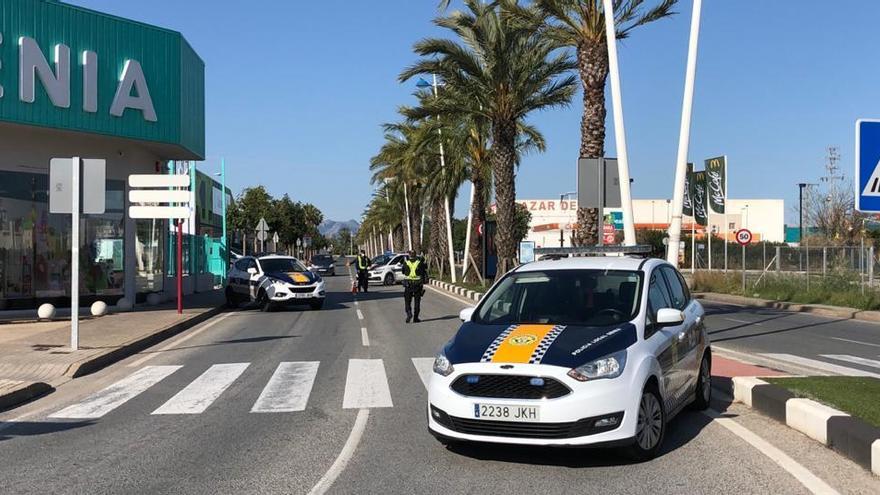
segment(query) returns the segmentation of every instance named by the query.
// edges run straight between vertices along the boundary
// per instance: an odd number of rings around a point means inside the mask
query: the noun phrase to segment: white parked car
[[[387,286],[402,282],[405,278],[402,271],[404,260],[407,255],[391,253],[392,254],[384,254],[377,256],[371,260],[371,264],[369,268],[368,277],[368,282],[381,283]]]
[[[230,307],[237,307],[243,302],[256,302],[263,311],[269,311],[285,305],[307,304],[313,309],[321,309],[325,298],[325,283],[321,277],[306,268],[300,261],[293,257],[276,255],[268,255],[259,257],[245,256],[238,259],[232,266],[228,274],[228,280],[225,292],[227,303]]]
[[[525,264],[497,281],[477,307],[461,311],[462,326],[436,357],[429,385],[428,430],[441,441],[470,441],[549,446],[625,446],[636,460],[656,457],[662,445],[668,421],[686,406],[707,409],[711,398],[711,355],[702,306],[692,298],[680,273],[663,260],[616,256],[571,258]]]

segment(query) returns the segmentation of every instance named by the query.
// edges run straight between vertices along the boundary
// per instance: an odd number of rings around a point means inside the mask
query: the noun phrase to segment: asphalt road
[[[716,402],[721,419],[686,411],[672,422],[663,455],[652,461],[634,465],[613,450],[548,449],[480,446],[445,448],[425,431],[425,393],[422,377],[432,356],[457,328],[457,313],[466,303],[430,290],[423,302],[422,324],[404,325],[400,287],[376,288],[356,299],[349,292],[348,276],[328,278],[328,299],[323,310],[294,309],[272,313],[244,310],[226,313],[175,338],[95,374],[74,380],[43,399],[0,415],[0,493],[479,493],[484,494],[559,493],[817,493],[823,482],[841,493],[879,493],[880,483],[867,472],[803,436],[739,406]]]

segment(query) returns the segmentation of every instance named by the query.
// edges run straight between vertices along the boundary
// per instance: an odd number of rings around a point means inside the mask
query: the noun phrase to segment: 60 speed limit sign
[[[736,239],[739,244],[743,246],[746,246],[750,244],[753,238],[752,233],[747,229],[741,229],[736,232]]]

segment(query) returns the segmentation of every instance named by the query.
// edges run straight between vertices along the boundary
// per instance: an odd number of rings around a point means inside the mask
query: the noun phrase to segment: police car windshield
[[[641,273],[632,271],[580,270],[549,270],[547,271],[514,273],[504,279],[485,299],[475,316],[474,322],[486,324],[560,324],[576,326],[605,326],[632,320],[638,314]]]
[[[308,270],[297,260],[292,258],[271,258],[267,259],[261,259],[260,264],[264,272],[269,273],[276,272],[280,273],[297,272],[304,272]]]
[[[386,255],[379,255],[372,259],[372,264],[380,266],[386,264],[389,260],[390,262],[391,257]]]

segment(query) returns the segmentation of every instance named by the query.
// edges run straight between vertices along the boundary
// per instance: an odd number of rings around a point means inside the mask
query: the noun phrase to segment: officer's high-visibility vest
[[[404,260],[409,269],[409,273],[407,274],[406,279],[412,281],[417,281],[421,280],[421,276],[417,274],[417,270],[422,260],[417,258],[417,259],[411,262],[408,258]]]
[[[358,267],[363,270],[367,269],[368,268],[368,264],[367,259],[365,256],[358,256]]]

